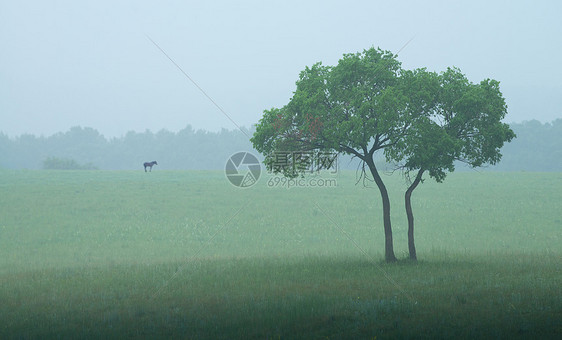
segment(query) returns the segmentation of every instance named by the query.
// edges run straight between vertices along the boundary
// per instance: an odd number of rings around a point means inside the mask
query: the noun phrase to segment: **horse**
[[[147,167],[150,168],[150,173],[152,169],[152,168],[154,165],[158,165],[159,164],[155,161],[151,161],[153,162],[146,162],[142,165],[144,165],[144,169],[146,173],[147,171]]]

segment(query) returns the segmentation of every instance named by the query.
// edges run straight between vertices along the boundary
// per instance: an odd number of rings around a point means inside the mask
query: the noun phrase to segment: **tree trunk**
[[[387,190],[384,184],[372,159],[368,159],[366,162],[377,185],[381,194],[383,206],[383,219],[385,238],[385,262],[393,262],[397,261],[394,253],[393,246],[392,231],[391,227],[390,206],[390,202]]]
[[[421,181],[424,170],[420,168],[416,177],[412,183],[408,188],[405,193],[405,206],[408,222],[408,238],[409,258],[412,260],[417,260],[414,238],[414,218],[411,205],[411,197],[412,193]]]

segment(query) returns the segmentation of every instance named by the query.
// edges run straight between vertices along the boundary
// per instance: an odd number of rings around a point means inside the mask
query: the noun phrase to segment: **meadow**
[[[152,171],[94,171],[0,170],[0,338],[98,338],[275,339],[494,338],[562,338],[562,173],[529,173],[459,172],[450,175],[442,185],[427,179],[412,195],[416,224],[417,264],[407,260],[407,225],[403,205],[404,182],[398,174],[384,177],[391,195],[395,254],[402,260],[394,264],[383,263],[384,243],[380,195],[374,184],[356,184],[355,171],[341,171],[335,176],[337,187],[268,188],[266,173],[255,186],[243,189],[232,186],[221,171]]]

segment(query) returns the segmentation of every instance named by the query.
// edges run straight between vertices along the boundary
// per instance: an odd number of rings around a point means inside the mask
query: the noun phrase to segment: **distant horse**
[[[155,161],[151,161],[153,162],[146,162],[142,165],[144,165],[144,169],[146,173],[147,171],[147,167],[150,168],[150,173],[152,169],[152,168],[154,165],[158,165],[159,164]]]

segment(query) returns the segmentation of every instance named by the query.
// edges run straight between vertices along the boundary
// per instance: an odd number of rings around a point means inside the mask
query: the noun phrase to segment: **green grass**
[[[379,190],[356,185],[354,172],[340,172],[336,188],[267,188],[267,174],[256,186],[241,190],[230,185],[222,172],[138,171],[1,171],[0,181],[0,338],[95,338],[154,337],[202,339],[265,338],[337,339],[342,338],[559,338],[562,334],[562,219],[559,208],[562,201],[562,173],[454,173],[442,185],[427,180],[413,195],[419,263],[404,260],[392,265],[382,263],[384,244]],[[403,210],[404,182],[397,176],[384,176],[391,194],[395,252],[399,258],[407,258],[406,220]]]

